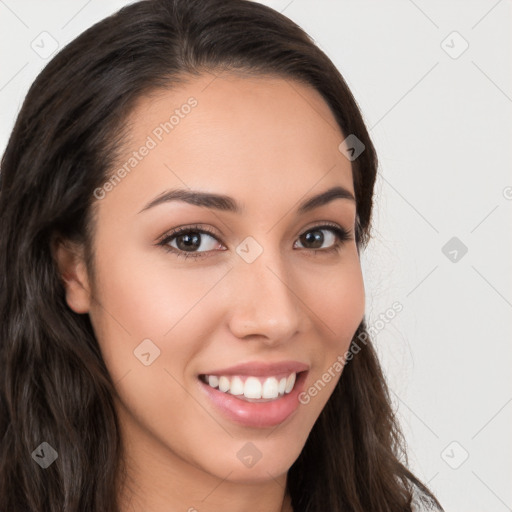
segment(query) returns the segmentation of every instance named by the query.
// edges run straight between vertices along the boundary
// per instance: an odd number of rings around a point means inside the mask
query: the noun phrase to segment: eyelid
[[[190,225],[179,226],[170,230],[166,232],[157,239],[156,242],[157,245],[162,242],[173,236],[183,233],[188,232],[196,232],[205,233],[217,239],[218,240],[219,236],[214,230],[207,225],[199,224],[192,224]]]
[[[329,221],[318,221],[318,222],[303,229],[299,235],[299,237],[306,233],[315,229],[323,229],[332,228],[337,235],[338,235],[340,239],[340,244],[344,241],[350,240],[354,238],[354,228],[348,228],[342,225],[335,222]],[[322,251],[321,249],[318,251]]]

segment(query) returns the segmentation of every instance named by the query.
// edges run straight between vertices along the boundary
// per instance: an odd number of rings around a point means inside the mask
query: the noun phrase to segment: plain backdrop
[[[367,322],[379,331],[373,338],[387,376],[395,406],[407,439],[411,469],[434,490],[446,511],[504,512],[512,509],[512,436],[511,335],[512,289],[511,252],[512,205],[511,144],[512,138],[511,1],[358,0],[284,0],[261,2],[281,11],[304,28],[340,69],[360,105],[380,160],[376,194],[374,238],[362,258],[367,298]],[[108,0],[0,0],[0,153],[4,150],[17,113],[32,81],[51,57],[40,53],[66,45],[86,28],[129,2]],[[398,300],[403,310],[383,326],[377,319]]]

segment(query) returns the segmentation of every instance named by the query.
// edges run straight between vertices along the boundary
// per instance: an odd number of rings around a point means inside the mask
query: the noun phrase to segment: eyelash
[[[182,251],[168,245],[168,243],[181,235],[193,233],[206,234],[219,241],[217,235],[210,229],[207,226],[197,225],[183,227],[177,228],[165,234],[157,243],[158,246],[162,246],[165,251],[186,259],[189,257],[196,258],[203,258],[208,256],[209,251],[190,252]],[[344,242],[352,239],[352,231],[348,231],[335,224],[326,223],[316,226],[314,226],[303,232],[300,236],[313,231],[326,229],[332,231],[339,240],[327,249],[309,249],[314,253],[330,254],[339,251]]]

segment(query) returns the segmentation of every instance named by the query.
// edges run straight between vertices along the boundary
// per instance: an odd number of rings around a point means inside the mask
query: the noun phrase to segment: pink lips
[[[309,366],[306,364],[294,361],[283,361],[276,363],[268,363],[248,362],[222,369],[218,369],[205,372],[203,373],[207,375],[227,375],[247,375],[267,377],[283,374],[289,374],[293,372],[297,373],[309,370]]]
[[[309,368],[307,364],[294,361],[285,361],[277,363],[265,363],[249,362],[222,369],[208,371],[201,375],[227,376],[232,375],[249,375],[259,377],[266,377],[297,373],[296,382],[291,392],[275,400],[264,402],[249,402],[237,396],[213,388],[199,379],[198,380],[201,390],[205,394],[216,410],[230,420],[246,427],[261,428],[273,427],[283,422],[294,413],[300,404],[297,396],[302,392]]]

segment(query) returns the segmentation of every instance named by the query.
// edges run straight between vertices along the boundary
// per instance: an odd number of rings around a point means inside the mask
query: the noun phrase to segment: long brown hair
[[[1,162],[0,196],[0,510],[22,512],[119,512],[115,490],[124,470],[118,420],[114,408],[115,387],[102,358],[88,315],[75,314],[66,304],[64,289],[50,248],[56,235],[86,244],[89,271],[92,271],[93,191],[108,179],[126,134],[125,121],[139,97],[159,88],[171,88],[183,78],[204,71],[231,70],[274,75],[314,87],[329,105],[344,136],[355,135],[366,148],[352,164],[358,219],[357,248],[365,248],[370,238],[373,189],[377,171],[377,156],[355,100],[337,68],[298,25],[269,7],[243,0],[147,0],[128,5],[84,32],[64,48],[45,67],[28,91]],[[442,509],[428,489],[408,470],[404,440],[392,409],[386,382],[363,320],[352,341],[365,336],[366,342],[345,368],[333,393],[314,426],[301,453],[289,471],[287,483],[295,512],[410,512],[413,487],[428,502]],[[58,458],[43,472],[32,454],[45,441],[58,453]]]

